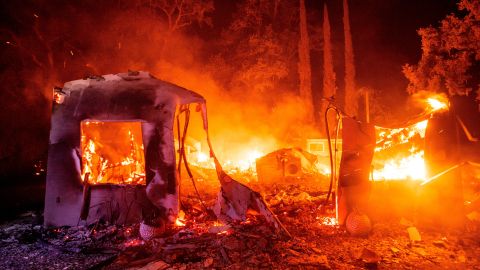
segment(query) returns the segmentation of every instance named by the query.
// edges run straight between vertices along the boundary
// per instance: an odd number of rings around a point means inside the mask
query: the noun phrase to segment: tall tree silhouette
[[[300,29],[300,37],[298,47],[299,60],[298,65],[298,70],[300,82],[300,96],[305,104],[308,118],[307,121],[312,123],[314,120],[314,114],[313,116],[314,108],[312,94],[312,87],[311,72],[310,51],[309,38],[307,26],[307,22],[306,11],[304,0],[299,0],[299,7],[300,19],[299,23]]]
[[[356,89],[355,78],[355,71],[354,56],[349,16],[349,9],[347,0],[343,0],[343,12],[344,10],[343,19],[344,34],[345,46],[344,52],[345,58],[345,103],[345,112],[349,115],[354,116],[358,116],[358,94]]]
[[[334,71],[333,59],[332,50],[331,35],[331,31],[327,6],[324,2],[323,19],[323,37],[324,41],[323,52],[323,97],[327,99],[334,98],[336,94],[336,75]],[[325,123],[323,115],[327,108],[328,102],[322,99],[322,108],[320,112],[323,125],[322,123],[321,129],[324,135],[326,134]],[[333,121],[329,121],[329,123]]]

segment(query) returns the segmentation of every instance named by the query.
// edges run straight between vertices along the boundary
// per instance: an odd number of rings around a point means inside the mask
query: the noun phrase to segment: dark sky
[[[393,99],[399,94],[403,94],[408,83],[401,71],[402,65],[408,63],[415,64],[421,57],[421,45],[420,38],[417,33],[418,28],[430,26],[438,26],[439,21],[443,19],[446,15],[456,11],[456,1],[451,0],[350,0],[350,17],[357,72],[357,80],[358,86],[366,86],[386,92],[390,92]],[[343,50],[343,38],[342,9],[341,0],[326,0],[329,7],[334,43],[338,44],[336,55],[342,58]],[[336,73],[341,73],[343,67]]]
[[[417,30],[422,27],[433,26],[438,26],[440,21],[448,15],[457,11],[457,0],[349,0],[350,10],[350,16],[357,75],[357,87],[369,87],[380,91],[386,103],[398,103],[398,98],[405,98],[407,81],[402,72],[402,66],[407,63],[412,64],[417,63],[421,56],[421,42]],[[307,7],[310,21],[321,21],[324,1],[326,2],[329,10],[330,23],[332,28],[332,40],[334,44],[335,70],[337,74],[337,84],[339,89],[343,89],[343,26],[342,19],[343,15],[342,0],[305,0]],[[232,1],[215,0],[216,10],[214,20],[215,25],[225,24],[230,18],[235,6]],[[313,89],[321,88],[321,57],[321,52],[312,52]],[[311,18],[316,15],[320,18]]]
[[[394,92],[402,92],[407,82],[401,72],[401,66],[406,63],[416,63],[421,55],[420,39],[416,32],[418,28],[430,25],[438,25],[438,22],[448,14],[456,11],[456,0],[349,0],[350,8],[351,27],[353,36],[353,43],[356,60],[358,85],[372,87],[376,89],[394,89]],[[338,77],[342,79],[343,47],[342,0],[327,0],[323,1],[313,0],[305,0],[311,16],[322,16],[323,4],[326,1],[329,9],[337,68]],[[235,9],[237,1],[214,0],[216,9],[213,15],[214,28],[209,30],[213,37],[229,22]],[[17,6],[18,9],[28,9],[27,1],[19,1],[17,4],[8,3],[9,8]],[[322,55],[312,55],[313,69],[318,69],[321,64],[318,59]],[[52,3],[52,10],[57,0],[40,0],[35,2]],[[11,26],[8,20],[8,16],[2,16],[2,24]],[[0,15],[4,15],[8,10],[1,8]],[[317,18],[309,17],[311,21],[322,21]],[[342,81],[338,80],[339,88],[342,88]],[[0,0],[0,7],[7,3]]]

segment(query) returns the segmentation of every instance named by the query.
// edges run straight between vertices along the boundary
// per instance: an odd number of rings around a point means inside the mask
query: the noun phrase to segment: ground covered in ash
[[[194,193],[182,199],[182,208],[185,213],[184,226],[171,226],[162,237],[145,241],[139,235],[139,225],[117,226],[102,222],[90,225],[67,228],[46,229],[41,226],[41,213],[27,212],[18,218],[0,225],[0,269],[142,269],[146,270],[161,269],[368,269],[480,269],[480,227],[474,216],[464,229],[458,230],[435,227],[422,227],[403,217],[396,217],[374,220],[372,232],[367,237],[353,237],[343,229],[331,224],[332,210],[321,206],[326,196],[300,185],[288,185],[283,187],[270,187],[269,192],[263,194],[266,201],[290,233],[292,238],[277,233],[267,224],[262,216],[251,213],[245,222],[224,225],[215,220],[211,213],[205,211]],[[214,204],[215,194],[201,193],[207,207]],[[417,229],[420,237],[407,233],[412,228]]]

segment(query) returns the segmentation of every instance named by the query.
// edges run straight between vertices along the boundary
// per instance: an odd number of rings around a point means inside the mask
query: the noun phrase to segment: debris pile
[[[373,221],[371,234],[363,237],[352,237],[345,229],[335,225],[332,208],[323,206],[327,194],[299,184],[284,186],[274,186],[263,194],[266,203],[290,233],[291,239],[279,233],[267,223],[264,216],[253,212],[247,212],[245,221],[223,224],[216,220],[210,209],[214,206],[216,193],[203,193],[203,199],[209,210],[205,211],[196,196],[182,196],[182,207],[185,215],[177,225],[167,228],[166,233],[160,237],[149,240],[142,239],[139,234],[139,224],[120,226],[99,222],[90,226],[65,227],[45,230],[31,213],[13,223],[3,224],[0,228],[0,256],[5,259],[0,262],[1,269],[205,269],[233,269],[258,268],[281,269],[289,268],[336,269],[366,268],[395,269],[460,269],[472,269],[480,264],[480,223],[473,216],[466,231],[446,230],[442,228],[423,228],[404,218]]]

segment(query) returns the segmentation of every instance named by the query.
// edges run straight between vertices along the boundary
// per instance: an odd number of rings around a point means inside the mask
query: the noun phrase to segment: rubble
[[[143,241],[139,234],[139,224],[122,226],[99,222],[88,226],[62,227],[55,229],[45,229],[31,214],[0,226],[0,255],[3,259],[0,263],[1,269],[157,269],[256,269],[260,268],[279,269],[470,269],[480,266],[480,230],[462,231],[423,227],[401,218],[372,221],[372,232],[366,237],[352,237],[345,230],[331,222],[332,209],[320,207],[326,196],[319,192],[300,185],[291,185],[283,188],[275,187],[264,193],[265,201],[293,237],[289,239],[282,238],[266,221],[265,216],[247,212],[245,221],[225,225],[220,223],[209,214],[202,211],[197,198],[185,195],[181,199],[185,214],[183,226],[168,227],[161,237]],[[412,242],[406,228],[414,228],[421,232],[421,241]],[[215,193],[202,193],[207,207],[213,207],[215,200]]]

